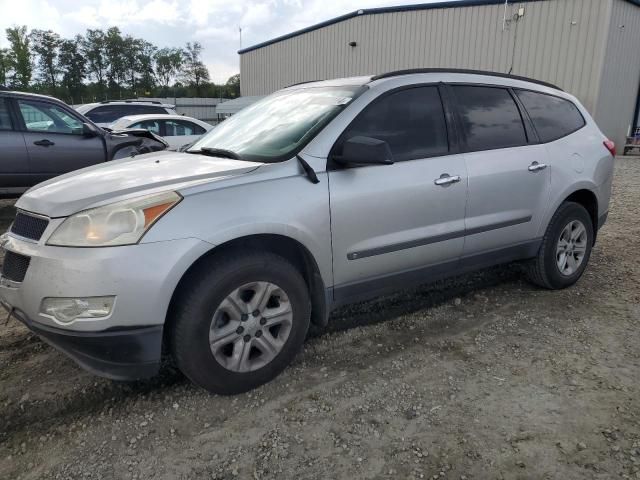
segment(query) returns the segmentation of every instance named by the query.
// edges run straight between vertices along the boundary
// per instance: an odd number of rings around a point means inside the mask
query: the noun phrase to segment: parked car
[[[32,186],[55,176],[96,164],[119,158],[166,149],[168,144],[159,137],[145,130],[130,131],[123,133],[105,131],[59,100],[47,96],[4,90],[0,90],[0,195],[14,195],[22,193]]]
[[[99,126],[104,127],[108,127],[113,123],[125,116],[152,114],[156,115],[161,114],[176,115],[175,106],[170,104],[164,104],[158,101],[136,100],[109,100],[96,103],[83,104],[75,109]]]
[[[161,115],[151,114],[149,115],[137,115],[124,117],[113,123],[110,127],[115,130],[136,129],[146,129],[163,138],[167,141],[170,149],[177,149],[182,146],[195,141],[214,127],[210,124],[194,118],[178,115]]]
[[[157,373],[163,344],[189,379],[212,392],[230,394],[245,391],[271,380],[289,364],[303,344],[310,322],[324,327],[331,309],[398,289],[505,262],[525,260],[531,281],[547,289],[571,287],[583,274],[598,232],[608,214],[615,149],[577,99],[552,85],[512,76],[469,71],[424,70],[310,83],[284,89],[244,109],[215,128],[185,152],[160,152],[96,167],[45,182],[19,198],[15,223],[2,241],[6,253],[0,285],[0,299],[10,313],[90,371],[115,379],[135,379]]]

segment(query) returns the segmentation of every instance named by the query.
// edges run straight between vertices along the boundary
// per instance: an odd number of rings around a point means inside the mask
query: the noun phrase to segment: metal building
[[[314,80],[370,74],[419,67],[465,68],[510,73],[548,81],[577,96],[591,113],[603,131],[619,145],[623,145],[625,137],[636,124],[640,99],[640,0],[476,0],[461,0],[417,5],[360,10],[260,44],[241,50],[241,95],[263,95],[295,83]]]

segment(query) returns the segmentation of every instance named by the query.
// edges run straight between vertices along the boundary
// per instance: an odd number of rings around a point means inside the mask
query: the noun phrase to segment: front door
[[[35,184],[61,174],[96,164],[105,161],[106,157],[102,138],[98,136],[88,137],[83,134],[83,123],[80,118],[74,116],[57,105],[43,101],[25,100],[17,100],[18,110],[24,121],[24,138],[29,156],[31,183]]]
[[[344,132],[334,147],[333,154],[340,154],[341,142],[355,136],[365,136],[387,141],[396,162],[392,165],[347,168],[329,167],[329,178],[335,295],[336,301],[369,296],[379,291],[398,286],[398,282],[420,283],[426,272],[425,267],[457,261],[463,250],[467,176],[464,158],[461,154],[451,154],[447,126],[438,86],[419,86],[383,94],[366,107]]]
[[[9,105],[5,98],[0,98],[0,193],[20,193],[30,186],[28,156],[24,138],[22,132],[16,130],[9,111]]]

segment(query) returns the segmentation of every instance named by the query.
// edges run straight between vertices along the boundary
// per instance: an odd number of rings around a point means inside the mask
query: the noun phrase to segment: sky
[[[242,46],[247,47],[337,16],[363,8],[420,3],[430,3],[434,0],[179,0],[0,0],[0,47],[8,46],[3,30],[14,25],[27,25],[28,29],[51,29],[68,38],[91,28],[107,28],[115,25],[125,33],[146,39],[161,48],[182,46],[187,42],[199,41],[204,46],[203,59],[215,83],[224,83],[231,76],[239,72],[239,27],[242,27]]]

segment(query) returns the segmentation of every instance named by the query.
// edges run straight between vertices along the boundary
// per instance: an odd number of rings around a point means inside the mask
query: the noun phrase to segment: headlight
[[[183,198],[177,192],[165,192],[160,194],[155,194],[123,201],[77,213],[69,217],[56,229],[47,242],[47,245],[85,247],[110,246],[128,245],[137,243],[148,229]]]

